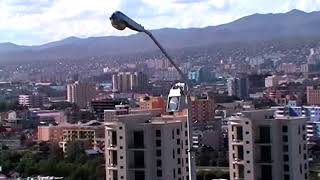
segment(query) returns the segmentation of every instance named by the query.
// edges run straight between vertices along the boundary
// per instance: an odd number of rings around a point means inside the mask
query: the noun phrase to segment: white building
[[[269,88],[267,87],[273,87],[278,85],[280,80],[282,79],[278,76],[274,75],[273,76],[269,76],[265,78],[265,87]]]
[[[41,97],[38,93],[34,93],[30,95],[19,95],[19,103],[20,105],[32,108],[38,108],[42,106],[43,104],[43,100],[44,100],[42,96]]]
[[[228,123],[230,178],[232,180],[281,180],[303,180],[308,179],[308,166],[306,142],[306,134],[305,130],[306,118],[302,117],[278,117],[274,118],[274,110],[254,110],[252,111],[245,111],[229,118]]]
[[[117,110],[105,110],[105,123],[106,127],[105,138],[106,177],[107,180],[170,180],[188,180],[188,173],[189,169],[188,165],[187,144],[188,143],[187,139],[186,116],[169,116],[157,117],[151,113],[146,113],[146,111],[136,112],[129,114],[121,115],[117,115]]]

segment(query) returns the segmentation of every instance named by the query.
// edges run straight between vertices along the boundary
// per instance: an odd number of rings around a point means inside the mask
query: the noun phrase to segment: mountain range
[[[211,26],[203,28],[197,28],[179,29],[169,28],[154,30],[151,31],[164,47],[170,49],[175,50],[183,48],[206,46],[215,45],[221,43],[246,42],[291,38],[320,38],[320,11],[316,11],[308,13],[298,10],[293,10],[287,13],[271,14],[255,14],[241,18],[230,23],[216,26]],[[83,39],[75,37],[71,37],[58,41],[36,46],[21,46],[11,43],[0,43],[0,61],[36,60],[45,60],[65,58],[84,58],[92,56],[99,56],[123,54],[137,53],[156,50],[157,48],[149,38],[144,33],[138,33],[133,35],[117,37],[118,36],[92,37]]]

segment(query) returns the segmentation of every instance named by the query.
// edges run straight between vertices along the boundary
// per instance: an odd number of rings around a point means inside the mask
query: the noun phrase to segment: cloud
[[[202,27],[230,22],[238,18],[255,13],[274,13],[285,12],[295,8],[306,11],[311,11],[320,10],[320,0],[275,0],[271,1],[253,0],[151,0],[51,0],[0,0],[0,42],[4,42],[8,41],[20,44],[38,44],[62,39],[71,36],[87,37],[92,36],[117,35],[126,35],[134,32],[128,30],[120,32],[113,29],[108,21],[108,17],[116,10],[120,10],[124,12],[147,28],[154,29],[166,27],[186,28],[189,27]]]

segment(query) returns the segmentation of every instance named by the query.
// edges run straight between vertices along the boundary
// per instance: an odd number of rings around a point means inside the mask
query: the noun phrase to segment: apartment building
[[[237,180],[304,180],[308,180],[308,166],[306,142],[306,132],[305,128],[306,122],[306,117],[291,117],[287,116],[279,117],[274,117],[274,110],[269,109],[267,110],[259,110],[245,111],[229,118],[228,123],[229,152],[230,174],[230,180]]]
[[[124,115],[117,115],[117,110],[105,110],[105,142],[106,146],[105,150],[106,166],[106,179],[109,180],[164,180],[189,180],[188,172],[189,172],[187,148],[188,143],[186,121],[186,116],[156,116],[146,111],[131,113]]]

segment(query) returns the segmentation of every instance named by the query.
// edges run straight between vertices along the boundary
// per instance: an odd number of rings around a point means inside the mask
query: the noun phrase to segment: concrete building
[[[162,98],[164,97],[153,97],[147,96],[145,97],[141,97],[138,104],[139,104],[139,108],[142,110],[160,109],[162,113],[166,111],[165,110],[166,104],[164,99]]]
[[[90,149],[95,148],[99,148],[103,150],[104,146],[104,125],[97,121],[89,121],[91,122],[80,124],[82,123],[76,124],[62,124],[55,126],[51,125],[47,126],[38,126],[38,141],[42,141],[49,142],[58,143],[65,153],[69,142],[82,142],[86,149]]]
[[[88,103],[95,97],[96,93],[96,88],[94,84],[90,83],[84,83],[77,81],[75,82],[67,85],[67,101],[73,103],[75,103],[78,107],[83,108],[87,107]]]
[[[310,105],[320,105],[320,91],[319,87],[309,86],[307,88],[307,103]]]
[[[50,123],[54,122],[58,124],[65,122],[66,122],[67,118],[65,115],[66,114],[62,111],[50,110],[32,110],[31,112],[31,116],[38,120],[39,122],[43,122],[43,123],[47,122]]]
[[[118,115],[116,110],[107,110],[105,113],[106,136],[105,142],[106,146],[105,150],[106,164],[106,179],[111,180],[116,180],[120,179],[129,180],[149,180],[153,179],[158,180],[188,180],[188,173],[189,169],[188,165],[187,144],[188,143],[187,139],[186,116],[167,116],[157,117],[146,111],[135,112],[134,114]]]
[[[246,180],[303,180],[308,179],[308,166],[306,142],[306,133],[305,131],[306,119],[302,117],[278,117],[274,118],[274,110],[254,110],[252,111],[245,111],[229,118],[228,123],[230,178],[232,180],[237,180],[241,179]]]
[[[211,80],[212,78],[213,80],[212,76],[209,71],[208,68],[200,66],[196,66],[198,67],[193,67],[188,73],[188,78],[191,82],[196,83],[207,82]]]
[[[281,77],[274,75],[273,76],[269,76],[265,78],[265,86],[266,88],[273,87],[278,85],[281,78]]]
[[[229,78],[227,82],[228,94],[230,96],[236,96],[241,99],[247,99],[249,96],[249,85],[248,78],[244,77],[239,77],[241,78]]]
[[[91,110],[94,114],[98,121],[104,121],[104,110],[111,110],[116,109],[116,106],[119,105],[127,105],[129,104],[128,100],[124,99],[95,99],[90,102],[90,108]]]
[[[191,112],[193,122],[202,122],[209,121],[214,119],[215,105],[214,100],[208,96],[200,96],[196,97],[191,97],[192,107],[192,114]]]
[[[38,108],[43,106],[44,97],[40,96],[38,93],[34,93],[30,95],[19,95],[19,99],[18,100],[20,105],[32,108]]]
[[[113,89],[113,91],[126,92],[140,90],[142,90],[146,88],[148,84],[148,79],[146,75],[144,73],[140,72],[119,72],[118,74],[114,74],[112,77]]]

